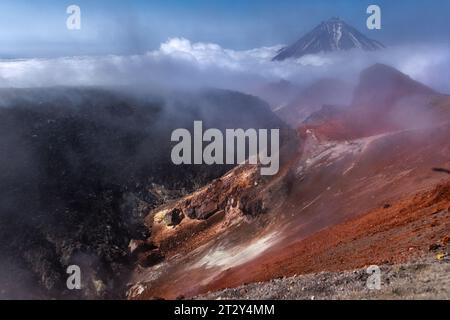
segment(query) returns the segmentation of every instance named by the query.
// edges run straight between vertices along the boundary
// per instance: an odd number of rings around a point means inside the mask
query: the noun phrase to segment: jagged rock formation
[[[351,269],[374,263],[370,252],[376,253],[375,263],[403,262],[428,252],[429,248],[439,251],[443,242],[448,243],[448,183],[450,119],[450,99],[446,96],[432,93],[410,80],[400,82],[399,95],[392,94],[396,90],[381,91],[377,99],[390,104],[383,105],[350,106],[344,110],[325,107],[321,116],[312,117],[298,129],[302,142],[289,148],[296,151],[284,165],[277,176],[260,183],[252,173],[252,167],[237,168],[208,186],[165,207],[155,209],[147,218],[147,224],[152,230],[151,238],[165,254],[166,259],[148,268],[136,268],[130,283],[128,298],[132,299],[192,297],[201,294],[254,282],[303,273]],[[186,218],[177,226],[166,226],[161,218],[175,208],[188,211],[203,204],[207,204],[209,218],[200,220],[195,215]],[[393,120],[410,118],[396,117],[395,110],[411,111],[411,107],[427,120],[421,123],[399,123]],[[376,65],[362,73],[361,84],[374,72],[388,78],[400,75],[389,67]],[[241,205],[227,206],[228,199],[238,196]],[[247,210],[264,213],[250,217],[244,214],[247,202]],[[247,182],[236,194],[230,186],[240,186],[241,181]],[[403,104],[405,97],[409,103],[411,95],[417,95],[412,103]]]
[[[0,161],[0,178],[2,185],[0,192],[0,298],[31,298],[54,297],[115,298],[124,296],[123,285],[135,260],[147,266],[162,258],[157,248],[148,242],[145,252],[127,251],[131,239],[145,240],[151,231],[144,227],[144,218],[149,210],[171,199],[179,197],[220,176],[233,166],[176,166],[170,161],[171,145],[170,136],[173,129],[191,127],[194,120],[204,120],[204,127],[226,128],[231,125],[244,128],[279,128],[286,126],[271,113],[268,106],[259,99],[238,93],[218,90],[208,90],[191,94],[174,93],[169,97],[148,96],[117,90],[77,88],[43,88],[39,89],[1,89],[2,98],[0,112],[0,150],[4,156]],[[82,271],[83,291],[69,291],[66,287],[66,267],[72,264],[80,265]],[[174,214],[168,224],[176,224],[181,217]]]

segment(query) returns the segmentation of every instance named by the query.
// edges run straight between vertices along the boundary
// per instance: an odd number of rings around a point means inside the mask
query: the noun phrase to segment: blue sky
[[[446,0],[295,0],[274,1],[266,0],[115,0],[74,0],[70,1],[52,0],[1,0],[0,5],[0,57],[6,58],[84,55],[123,54],[141,53],[158,48],[160,43],[171,37],[185,37],[192,41],[213,42],[227,48],[244,49],[292,42],[323,20],[335,16],[339,16],[369,36],[388,44],[419,42],[446,42],[450,37],[450,1]],[[78,4],[82,9],[82,29],[78,31],[70,31],[66,29],[66,7],[71,4]],[[382,30],[370,30],[365,29],[366,9],[369,4],[378,4],[382,10]]]

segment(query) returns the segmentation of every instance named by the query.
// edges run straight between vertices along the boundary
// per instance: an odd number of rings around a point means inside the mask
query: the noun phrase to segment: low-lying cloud
[[[183,38],[173,38],[161,44],[159,49],[142,55],[122,56],[111,55],[107,56],[89,56],[48,59],[0,60],[0,87],[32,87],[62,85],[128,85],[151,86],[155,85],[186,88],[208,86],[246,91],[264,83],[286,79],[299,84],[306,84],[323,77],[335,77],[356,80],[359,72],[374,63],[384,63],[395,67],[413,78],[444,92],[450,92],[450,80],[446,75],[450,70],[449,47],[437,45],[421,45],[394,47],[374,52],[362,52],[357,50],[305,56],[299,59],[274,62],[270,60],[283,45],[278,45],[239,51],[223,48],[215,43],[193,43]]]

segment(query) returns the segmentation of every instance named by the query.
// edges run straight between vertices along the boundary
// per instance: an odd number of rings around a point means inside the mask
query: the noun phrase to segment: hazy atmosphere
[[[443,90],[449,90],[450,81],[438,76],[436,71],[449,69],[447,55],[449,48],[450,30],[447,26],[446,12],[450,7],[448,1],[382,1],[382,29],[368,31],[366,25],[368,1],[321,1],[318,5],[313,1],[284,1],[281,6],[271,1],[204,1],[194,0],[187,3],[183,1],[130,1],[125,4],[121,1],[80,1],[82,24],[80,30],[68,30],[65,25],[67,17],[65,10],[68,4],[57,1],[1,1],[0,15],[5,15],[0,21],[0,40],[3,44],[0,54],[0,87],[18,87],[61,85],[138,85],[154,84],[186,87],[195,86],[211,86],[234,89],[249,90],[263,81],[277,81],[285,78],[301,84],[310,83],[324,76],[356,78],[360,70],[376,62],[389,64],[427,84]],[[347,59],[348,53],[320,54],[306,56],[296,61],[270,62],[277,50],[290,43],[322,21],[337,16],[369,36],[382,42],[388,49],[375,52],[352,52],[353,59]]]
[[[450,52],[450,2],[446,0],[313,0],[251,0],[49,1],[1,0],[0,13],[0,299],[50,299],[191,300],[194,307],[198,300],[269,300],[450,299]],[[172,314],[207,316],[219,308],[213,304],[210,309],[176,306]],[[263,309],[269,315],[276,311]]]

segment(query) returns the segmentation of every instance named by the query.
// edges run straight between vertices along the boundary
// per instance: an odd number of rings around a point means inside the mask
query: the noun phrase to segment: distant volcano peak
[[[384,48],[384,45],[377,41],[368,38],[353,27],[349,25],[338,17],[333,17],[328,20],[321,23],[311,31],[301,38],[295,43],[280,50],[277,55],[272,59],[275,61],[280,61],[292,58],[299,58],[308,54],[314,54],[322,52],[327,52],[348,50],[357,48],[366,51],[372,51]]]

